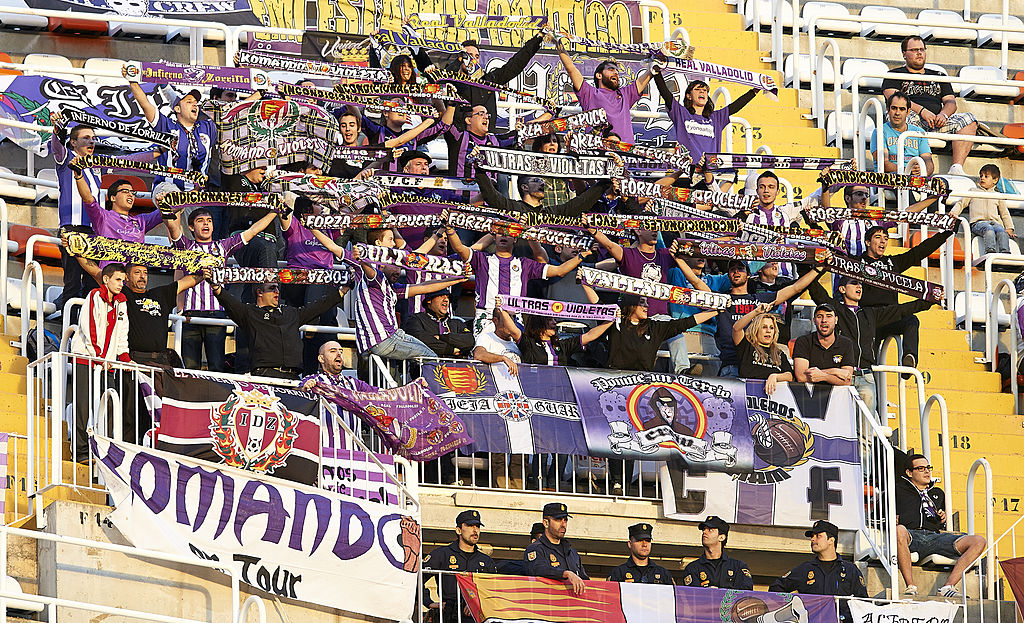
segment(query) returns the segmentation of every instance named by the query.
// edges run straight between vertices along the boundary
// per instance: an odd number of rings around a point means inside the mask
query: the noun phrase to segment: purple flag
[[[342,387],[316,382],[310,390],[326,398],[342,409],[358,415],[380,432],[391,450],[400,456],[417,461],[427,461],[435,459],[473,442],[462,420],[441,400],[428,389],[425,381],[421,378],[407,385],[392,389],[383,389],[373,392],[361,392]]]

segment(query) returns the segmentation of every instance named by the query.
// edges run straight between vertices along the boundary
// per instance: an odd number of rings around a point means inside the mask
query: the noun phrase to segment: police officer
[[[498,564],[498,572],[505,575],[517,575],[524,576],[528,575],[524,559],[517,560],[506,560]],[[532,526],[529,536],[530,544],[534,543],[543,534],[545,529],[543,523],[539,522],[535,522]]]
[[[819,520],[804,534],[811,539],[811,549],[816,557],[799,565],[771,584],[769,590],[773,592],[794,592],[812,594],[842,596],[868,597],[865,581],[855,564],[840,559],[836,552],[838,529],[835,525],[827,521]],[[850,621],[851,617],[847,600],[841,600],[839,611],[841,620]]]
[[[617,582],[655,584],[674,584],[673,579],[667,569],[651,562],[649,557],[652,549],[652,526],[647,523],[639,523],[628,527],[629,533],[628,547],[631,553],[630,558],[625,562],[615,568],[607,580]]]
[[[590,579],[583,567],[579,554],[564,538],[566,532],[569,515],[565,504],[554,502],[544,505],[542,513],[542,522],[544,526],[544,534],[527,548],[524,559],[528,575],[563,580],[571,584],[573,592],[578,595],[584,594],[585,585],[582,581]]]
[[[724,548],[727,544],[730,525],[718,516],[709,516],[697,526],[702,532],[701,540],[704,552],[701,557],[688,564],[684,569],[683,585],[743,590],[753,590],[752,576],[745,562],[725,555]]]
[[[423,562],[424,569],[441,570],[455,572],[459,571],[477,573],[497,573],[496,565],[490,557],[480,551],[477,546],[480,536],[480,528],[484,526],[481,521],[480,514],[477,510],[465,510],[456,517],[456,533],[458,538],[450,544],[439,547],[426,556]],[[456,580],[454,573],[440,574],[439,593],[444,622],[453,622],[457,620],[456,607],[459,600]],[[438,603],[433,601],[428,591],[422,591],[429,608],[435,609],[439,607]],[[431,576],[424,573],[424,582]],[[468,615],[469,611],[464,608],[464,614]]]

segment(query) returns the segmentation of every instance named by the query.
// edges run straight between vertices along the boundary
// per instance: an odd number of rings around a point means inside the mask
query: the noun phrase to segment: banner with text
[[[244,582],[275,595],[389,620],[409,620],[415,595],[421,543],[418,513],[398,512],[396,508],[353,497],[268,478],[169,453],[95,436],[89,438],[99,471],[116,507],[109,517],[131,544],[201,559],[222,561],[237,571]]]
[[[457,581],[468,608],[476,621],[494,623],[513,621],[572,623],[583,621],[590,623],[732,623],[782,621],[789,623],[838,623],[835,597],[824,595],[804,595],[634,583],[621,583],[586,580],[586,592],[578,596],[563,582],[545,578],[471,574],[458,574]]]

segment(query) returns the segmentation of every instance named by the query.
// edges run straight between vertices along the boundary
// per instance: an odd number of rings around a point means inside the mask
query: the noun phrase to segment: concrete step
[[[27,422],[23,409],[21,414],[8,414],[0,413],[0,432],[4,432],[24,435],[28,435]],[[37,435],[43,432],[48,435],[48,423],[44,417],[37,417],[35,423],[35,432]],[[67,428],[66,423],[62,422],[62,431],[67,435]]]
[[[944,398],[950,411],[992,413],[1003,413],[1010,414],[1013,410],[1013,398],[1010,394],[998,393],[985,393],[984,398],[984,403],[980,403],[978,393],[964,389],[944,389],[939,392]],[[889,388],[889,400],[894,401],[897,397],[896,386],[892,384]],[[890,407],[890,411],[895,412],[895,408]],[[908,396],[912,395],[908,390]]]
[[[761,118],[757,113],[749,113],[746,107],[738,114],[752,123],[752,132],[755,146],[762,144],[774,145],[779,144],[803,143],[808,144],[819,144],[824,142],[824,131],[813,127],[797,127],[781,125],[777,126],[754,125],[754,120]],[[732,123],[736,139],[743,136],[744,128],[740,123]],[[788,170],[784,174],[788,178]]]
[[[978,393],[987,392],[995,394],[1001,394],[1001,380],[998,373],[979,370],[973,370],[929,367],[925,368],[918,366],[925,378],[925,395],[937,392],[943,393],[946,389],[953,390],[958,390],[968,387],[974,390],[974,403],[978,404],[979,399],[983,399]],[[907,383],[908,392],[916,392],[916,379],[912,377]],[[890,378],[888,386],[894,389],[898,387],[894,378]]]
[[[14,393],[0,390],[0,417],[10,415],[24,416],[26,409],[26,395],[23,393]]]
[[[1024,435],[1024,416],[1008,413],[987,413],[976,411],[967,411],[951,410],[947,412],[950,430],[965,431],[961,434],[1002,434],[1014,436],[1019,435]],[[938,430],[938,415],[934,415],[929,422],[933,431]]]
[[[16,394],[24,394],[27,386],[26,376],[23,374],[17,374],[5,372],[0,372],[0,391]]]
[[[936,367],[956,368],[970,370],[986,370],[983,364],[974,362],[976,358],[983,357],[984,353],[978,351],[937,349],[933,348],[922,348],[919,353],[920,357],[919,366],[923,369],[930,369]]]
[[[13,349],[8,346],[8,350],[4,352],[0,352],[0,371],[13,374],[26,374],[27,358],[22,357]]]

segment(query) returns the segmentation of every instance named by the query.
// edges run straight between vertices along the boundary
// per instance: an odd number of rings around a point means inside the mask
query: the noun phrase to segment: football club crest
[[[272,475],[276,468],[283,467],[297,437],[297,417],[285,407],[278,397],[255,390],[248,391],[235,388],[225,402],[211,410],[211,422],[210,429],[214,450],[228,466]]]
[[[300,110],[298,104],[292,101],[276,100],[264,100],[249,109],[248,120],[249,130],[262,139],[267,139],[287,136],[294,131],[300,116]]]
[[[487,387],[486,378],[481,370],[472,366],[442,365],[434,368],[434,379],[439,385],[460,396],[473,395],[481,392]]]

